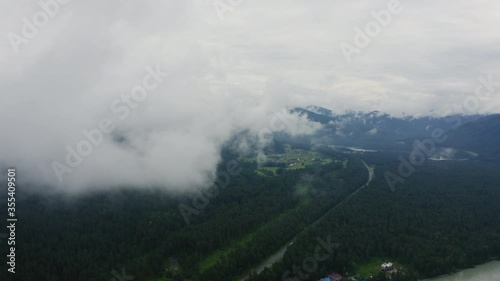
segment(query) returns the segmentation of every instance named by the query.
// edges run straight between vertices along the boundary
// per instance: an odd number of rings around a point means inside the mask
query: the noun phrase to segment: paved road
[[[288,246],[292,245],[293,243],[293,239],[292,241],[287,244],[287,245],[283,247],[277,252],[262,264],[256,269],[251,270],[251,272],[255,271],[258,275],[259,274],[266,268],[270,267],[276,262],[283,258],[283,257],[287,250]],[[248,277],[249,276],[246,276],[239,281],[245,281]]]
[[[257,269],[251,270],[257,272],[255,273],[260,274],[265,268],[270,267],[276,262],[282,258],[286,252],[288,247],[293,244],[297,236],[298,236],[308,228],[308,227],[298,234],[290,241],[277,252],[271,256],[268,260],[261,264]],[[322,216],[311,224],[309,227],[316,225],[318,223],[332,211],[341,204],[349,199],[361,190],[368,186],[374,178],[374,167],[370,167],[363,159],[362,161],[368,172],[368,179],[366,183],[361,186],[354,192],[329,210]],[[248,275],[243,278],[239,281],[245,281],[248,277]]]
[[[257,274],[259,274],[266,268],[272,266],[272,265],[283,257],[287,250],[288,246],[286,247],[285,247],[279,251],[270,258],[261,266],[256,270]],[[290,243],[289,245],[291,245]]]

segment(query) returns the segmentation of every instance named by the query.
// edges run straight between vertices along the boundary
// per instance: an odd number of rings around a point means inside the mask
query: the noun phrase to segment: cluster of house
[[[318,281],[341,281],[343,280],[341,275],[339,274],[331,273],[333,274],[328,275],[328,277],[323,278]]]
[[[333,274],[330,274],[326,277],[319,280],[320,281],[341,281],[354,280],[359,281],[368,280],[372,278],[372,276],[368,277],[368,279],[365,278],[357,275],[352,277],[347,277],[347,279],[343,279],[343,277],[339,274],[331,273]],[[394,264],[390,262],[385,262],[380,266],[380,270],[385,271],[390,271],[394,269]]]

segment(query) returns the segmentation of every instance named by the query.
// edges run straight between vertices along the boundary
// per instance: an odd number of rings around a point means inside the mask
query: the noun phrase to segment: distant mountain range
[[[315,142],[320,144],[353,146],[371,149],[408,149],[416,139],[430,138],[433,130],[437,128],[444,130],[449,138],[442,146],[469,150],[478,154],[484,159],[500,160],[500,114],[484,116],[480,115],[455,115],[444,117],[394,117],[378,111],[373,111],[368,113],[351,111],[341,114],[335,114],[331,110],[318,106],[310,106],[305,108],[295,108],[291,111],[306,115],[309,120],[323,124],[323,129],[315,137]]]

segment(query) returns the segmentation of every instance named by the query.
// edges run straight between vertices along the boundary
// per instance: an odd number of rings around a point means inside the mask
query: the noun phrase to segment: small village
[[[308,166],[316,164],[322,165],[329,164],[333,162],[337,163],[341,163],[341,159],[332,159],[332,156],[326,156],[322,154],[317,152],[300,149],[287,149],[285,153],[275,153],[266,155],[266,163],[257,170],[256,169],[256,173],[262,176],[276,176],[279,169],[288,170],[297,170],[306,168]]]
[[[367,281],[373,279],[373,276],[365,277],[360,275],[348,276],[350,277],[340,275],[340,274],[335,273],[331,273],[326,277],[320,279],[317,281]],[[380,265],[379,269],[381,272],[385,272],[390,279],[392,273],[395,273],[402,270],[402,267],[396,268],[396,266],[391,262],[385,262]]]

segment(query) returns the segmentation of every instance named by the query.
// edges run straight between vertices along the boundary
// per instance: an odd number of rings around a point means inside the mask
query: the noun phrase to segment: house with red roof
[[[342,276],[339,274],[333,274],[333,273],[329,275],[329,278],[333,281],[342,281]]]

